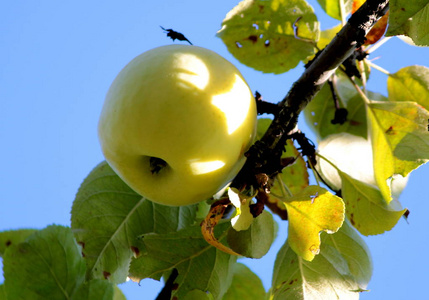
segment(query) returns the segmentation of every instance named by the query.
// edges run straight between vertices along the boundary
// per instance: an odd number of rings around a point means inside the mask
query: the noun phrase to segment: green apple
[[[133,59],[118,75],[112,84],[107,94],[99,122],[99,137],[102,150],[107,162],[124,181],[139,194],[155,202],[167,205],[187,205],[208,199],[225,186],[234,178],[245,162],[244,154],[253,142],[256,130],[256,104],[251,91],[237,68],[213,51],[200,47],[184,45],[167,45],[150,50]]]

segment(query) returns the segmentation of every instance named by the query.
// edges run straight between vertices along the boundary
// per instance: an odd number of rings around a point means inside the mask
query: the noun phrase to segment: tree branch
[[[323,86],[328,79],[343,62],[352,54],[355,49],[360,47],[364,43],[366,35],[372,27],[388,10],[389,0],[367,0],[350,18],[348,22],[330,43],[322,50],[318,52],[313,60],[308,64],[306,69],[299,79],[295,82],[289,92],[279,104],[280,111],[260,141],[254,144],[249,150],[246,155],[248,158],[245,165],[234,180],[231,185],[240,189],[248,185],[258,185],[254,178],[256,174],[264,173],[270,176],[275,169],[273,166],[280,157],[282,151],[289,134],[293,131],[297,123],[299,114],[314,97]]]

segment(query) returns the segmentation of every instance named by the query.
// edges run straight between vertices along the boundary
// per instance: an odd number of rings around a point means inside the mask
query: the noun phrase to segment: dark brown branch
[[[248,185],[255,185],[256,181],[253,177],[259,173],[271,174],[266,169],[266,167],[273,169],[273,163],[278,159],[279,152],[283,149],[288,136],[296,126],[299,114],[314,97],[323,86],[328,79],[343,62],[352,54],[355,49],[360,47],[364,43],[366,35],[372,27],[388,10],[389,0],[369,0],[352,15],[347,23],[331,42],[321,51],[316,56],[299,79],[293,85],[290,91],[278,105],[281,109],[261,140],[253,145],[247,154],[248,159],[245,165],[233,182],[233,186],[241,189]]]
[[[167,300],[171,299],[172,291],[177,288],[174,283],[174,282],[178,276],[178,272],[177,269],[174,268],[171,273],[166,282],[163,288],[155,300]]]
[[[277,104],[268,102],[263,100],[261,95],[257,90],[255,93],[255,98],[257,106],[257,111],[258,115],[263,114],[265,113],[274,115],[275,117],[278,113],[280,108],[279,107]]]

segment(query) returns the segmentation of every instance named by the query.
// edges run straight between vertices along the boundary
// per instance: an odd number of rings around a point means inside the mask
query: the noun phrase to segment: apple
[[[201,47],[186,45],[167,45],[150,50],[136,57],[122,69],[109,88],[101,114],[98,128],[100,144],[106,160],[116,173],[135,191],[149,200],[162,204],[176,206],[196,203],[210,198],[229,183],[237,174],[245,162],[244,154],[254,141],[256,129],[256,103],[251,91],[241,74],[235,66],[213,51]]]

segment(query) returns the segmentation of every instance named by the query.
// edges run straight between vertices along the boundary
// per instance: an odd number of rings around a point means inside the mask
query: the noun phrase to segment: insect
[[[177,40],[182,41],[186,41],[191,45],[193,45],[183,34],[173,30],[174,29],[166,29],[161,26],[160,26],[162,30],[166,33],[167,33],[167,37],[170,37],[174,42],[177,38]]]

